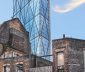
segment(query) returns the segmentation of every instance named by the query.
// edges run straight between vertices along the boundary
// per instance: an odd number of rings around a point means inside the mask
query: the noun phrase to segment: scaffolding
[[[51,52],[50,41],[50,16],[49,14],[50,10],[49,12],[50,6],[49,8],[50,4],[50,0],[13,0],[13,18],[19,18],[22,23],[27,31],[29,32],[30,39],[32,51],[32,54],[43,57],[44,58],[49,60],[50,58],[50,56],[49,56]]]

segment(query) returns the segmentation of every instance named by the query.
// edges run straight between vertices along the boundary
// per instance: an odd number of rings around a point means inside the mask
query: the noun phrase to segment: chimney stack
[[[63,34],[63,38],[65,38],[65,34]]]

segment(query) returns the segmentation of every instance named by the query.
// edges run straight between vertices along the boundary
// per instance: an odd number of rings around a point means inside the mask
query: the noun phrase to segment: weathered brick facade
[[[52,72],[58,72],[59,68],[61,71],[63,68],[64,72],[84,72],[84,59],[83,48],[85,48],[85,40],[83,40],[72,38],[61,38],[63,39],[59,39],[53,40],[53,61],[54,65],[53,63],[53,69],[54,71]],[[59,67],[58,64],[58,55],[56,55],[60,52],[63,52],[64,54],[64,65],[63,65]]]
[[[53,66],[51,66],[52,65],[52,62],[49,61],[40,57],[31,54],[31,47],[30,46],[29,38],[28,37],[29,37],[29,33],[28,34],[22,25],[21,22],[19,21],[19,19],[16,18],[15,19],[10,20],[3,23],[2,25],[0,26],[0,72],[34,72],[33,70],[36,69],[35,72],[37,72],[37,71],[40,72],[41,71],[42,72],[46,71],[47,69],[51,68],[50,70],[52,70],[52,68],[51,67]],[[52,72],[48,70],[48,72]],[[44,67],[44,66],[47,66],[47,67]],[[51,67],[48,67],[48,66],[51,66]],[[40,67],[42,67],[41,69]],[[36,69],[37,66],[37,69]],[[29,71],[32,70],[32,71]],[[40,69],[39,68],[40,68]],[[22,71],[21,71],[22,70]],[[41,70],[42,70],[42,71]]]
[[[3,23],[0,27],[0,72],[85,72],[85,40],[83,40],[72,38],[64,38],[66,37],[59,39],[57,39],[52,41],[53,55],[53,62],[47,60],[41,57],[36,56],[32,54],[31,53],[31,49],[29,40],[28,36],[29,38],[29,33],[27,32],[26,31],[23,26],[19,20],[20,19],[15,18],[15,19],[10,20]],[[62,61],[59,61],[60,60]]]
[[[0,27],[0,52],[1,50],[0,55],[0,72],[18,72],[19,69],[17,68],[21,67],[18,65],[21,65],[23,69],[24,72],[29,72],[29,69],[31,64],[30,60],[31,61],[29,57],[30,57],[31,53],[31,49],[29,40],[28,35],[28,34],[24,28],[19,20],[20,19],[15,18],[15,19],[10,20],[3,23]]]

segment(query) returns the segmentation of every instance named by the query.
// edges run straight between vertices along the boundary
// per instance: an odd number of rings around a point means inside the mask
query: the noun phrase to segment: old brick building
[[[26,72],[28,72],[28,69],[30,65],[30,61],[29,56],[31,54],[31,50],[30,43],[28,39],[29,39],[28,36],[28,34],[22,25],[20,21],[16,18],[11,20],[10,20],[3,23],[0,27],[0,72],[23,72],[21,71]]]
[[[84,50],[85,46],[85,40],[78,39],[72,38],[67,38],[63,37],[65,38],[57,39],[53,40],[53,72],[85,72],[84,69],[85,61],[84,57],[85,59],[85,48]]]
[[[3,23],[0,27],[0,72],[41,72],[39,71],[44,72],[48,69],[49,70],[50,68],[50,71],[48,72],[53,72],[51,71],[52,69],[52,62],[49,61],[40,57],[36,56],[32,54],[31,53],[31,49],[29,40],[28,36],[29,38],[29,33],[27,32],[26,31],[19,19],[15,18],[15,19],[10,20]]]
[[[60,39],[56,39],[52,41],[53,57],[53,62],[47,60],[43,58],[32,54],[31,51],[31,46],[29,40],[29,33],[27,32],[26,31],[19,19],[15,18],[15,19],[10,20],[3,23],[0,27],[0,72],[85,72],[85,44],[85,40],[78,39],[74,38],[69,38],[64,36],[64,37]]]

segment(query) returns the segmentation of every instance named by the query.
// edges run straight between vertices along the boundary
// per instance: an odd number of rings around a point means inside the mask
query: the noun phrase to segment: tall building
[[[50,49],[51,51],[50,46],[50,23],[49,19],[50,21],[49,10],[49,4],[50,0],[13,0],[13,18],[19,18],[26,29],[29,33],[31,45],[32,51],[32,53],[38,56],[43,56],[41,57],[46,58],[48,54],[49,56],[50,54]]]

